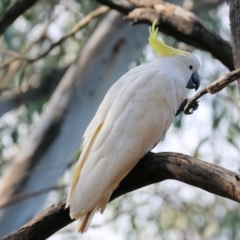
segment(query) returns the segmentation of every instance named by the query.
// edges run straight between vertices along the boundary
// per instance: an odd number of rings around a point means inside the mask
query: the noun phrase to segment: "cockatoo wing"
[[[67,202],[67,206],[70,205],[70,217],[80,219],[77,231],[85,232],[96,210],[103,212],[109,198],[119,183],[131,170],[141,158],[159,142],[165,135],[179,106],[176,86],[176,82],[167,72],[163,72],[155,67],[147,67],[142,65],[130,71],[119,80],[110,90],[86,131],[83,150],[76,167],[74,176]]]
[[[130,83],[130,81],[128,81],[129,77],[144,70],[147,67],[145,66],[149,63],[145,63],[132,69],[125,74],[117,81],[115,83],[108,91],[99,107],[97,112],[94,118],[93,118],[91,122],[88,126],[84,134],[83,139],[83,147],[93,135],[95,130],[98,126],[102,124],[108,113],[116,97],[120,91],[123,85],[126,84]]]
[[[88,126],[84,134],[82,146],[83,150],[76,166],[73,179],[67,199],[66,206],[67,208],[70,204],[70,201],[72,197],[73,193],[74,190],[77,183],[81,168],[85,158],[84,157],[86,152],[89,148],[91,144],[91,143],[95,137],[103,123],[114,101],[121,89],[124,84],[126,85],[131,82],[127,80],[129,79],[129,77],[137,73],[141,72],[141,69],[144,70],[144,66],[148,64],[147,63],[132,69],[120,78],[108,91],[99,107],[97,112],[96,114]],[[88,147],[85,147],[88,142]]]

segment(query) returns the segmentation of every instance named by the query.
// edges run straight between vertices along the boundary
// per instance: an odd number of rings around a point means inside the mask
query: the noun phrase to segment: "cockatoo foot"
[[[196,110],[197,110],[197,109],[199,105],[199,101],[189,102],[189,99],[184,99],[184,100],[181,104],[175,115],[176,116],[177,116],[183,111],[186,115],[190,115],[191,114]],[[186,106],[188,105],[187,109],[185,110],[184,111],[185,106]]]

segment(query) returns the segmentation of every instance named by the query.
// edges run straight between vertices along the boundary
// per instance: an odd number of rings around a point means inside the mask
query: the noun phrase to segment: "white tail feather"
[[[90,211],[87,213],[83,215],[77,220],[76,225],[76,229],[75,227],[76,232],[81,233],[83,233],[87,231],[90,224],[94,215],[97,210],[97,207],[95,208],[91,211]]]
[[[99,209],[101,214],[103,214],[104,211],[109,201],[110,197],[112,193],[111,191],[108,195],[106,195],[100,203],[98,209]]]
[[[100,211],[101,215],[104,211],[106,207],[110,197],[112,193],[111,191],[108,195],[106,195],[98,205],[97,207],[83,215],[76,217],[78,218],[76,222],[76,232],[80,232],[83,233],[87,231],[94,215],[99,209]]]

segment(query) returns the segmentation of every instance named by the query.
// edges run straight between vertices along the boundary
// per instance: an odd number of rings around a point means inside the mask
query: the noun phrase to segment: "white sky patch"
[[[14,23],[14,27],[19,31],[23,32],[23,33],[27,31],[27,30],[30,26],[30,25],[23,16],[19,16],[19,18],[17,18],[17,19]]]

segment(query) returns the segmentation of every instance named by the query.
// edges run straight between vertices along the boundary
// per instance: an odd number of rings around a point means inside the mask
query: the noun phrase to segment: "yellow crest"
[[[153,23],[151,27],[149,27],[149,30],[150,34],[149,39],[148,39],[150,44],[153,49],[158,55],[163,57],[177,55],[177,54],[184,55],[189,55],[189,53],[184,51],[173,48],[158,40],[157,36],[158,30],[158,28],[155,28],[156,22],[157,24],[157,18]]]

